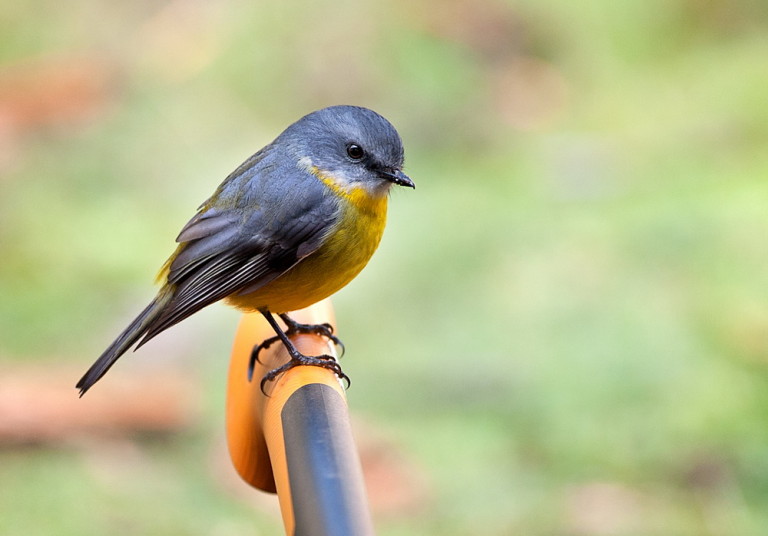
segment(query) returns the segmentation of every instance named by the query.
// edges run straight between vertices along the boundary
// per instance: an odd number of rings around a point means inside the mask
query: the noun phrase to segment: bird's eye
[[[349,157],[355,160],[360,160],[365,154],[364,150],[359,145],[355,144],[348,144],[347,147],[347,153]]]

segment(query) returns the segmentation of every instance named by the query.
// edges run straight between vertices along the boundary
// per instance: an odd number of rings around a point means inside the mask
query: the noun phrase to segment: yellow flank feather
[[[161,284],[166,283],[168,276],[170,272],[170,267],[173,261],[180,252],[184,245],[185,244],[179,244],[174,252],[164,263],[156,276],[155,281],[156,284]]]

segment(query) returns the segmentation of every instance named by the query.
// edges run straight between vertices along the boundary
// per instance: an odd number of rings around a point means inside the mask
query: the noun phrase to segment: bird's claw
[[[265,374],[260,383],[260,388],[263,393],[268,396],[264,388],[268,382],[273,381],[280,375],[297,366],[317,366],[331,371],[341,380],[346,384],[345,389],[349,388],[351,384],[349,377],[342,371],[341,367],[334,357],[329,355],[311,356],[306,356],[301,353],[296,356],[292,356],[291,360],[281,366],[270,371]]]
[[[270,347],[274,343],[280,341],[280,337],[274,336],[264,340],[259,344],[255,346],[252,351],[249,359],[248,370],[248,381],[252,381],[254,369],[257,362],[261,363],[258,356],[261,350],[265,350]]]
[[[341,340],[336,336],[334,334],[334,328],[330,323],[312,324],[304,324],[295,321],[286,315],[280,315],[280,316],[286,324],[288,328],[285,333],[289,336],[300,333],[303,334],[314,334],[322,336],[328,339],[341,349],[341,357],[343,357],[345,350],[345,346]]]
[[[252,380],[254,370],[256,362],[260,362],[259,357],[261,350],[269,348],[275,342],[282,341],[290,355],[290,361],[266,373],[260,383],[261,391],[266,395],[265,388],[267,382],[275,380],[278,376],[296,366],[303,365],[317,366],[330,370],[341,380],[345,383],[347,389],[351,384],[350,379],[342,370],[336,358],[330,355],[309,356],[299,353],[288,338],[297,334],[315,334],[326,338],[341,348],[342,357],[346,349],[339,338],[335,336],[333,327],[330,323],[312,324],[304,324],[295,321],[285,314],[279,315],[285,324],[287,329],[281,330],[269,313],[264,313],[267,319],[278,333],[278,336],[267,338],[253,349],[250,357],[248,371],[248,380]]]
[[[345,346],[341,340],[335,335],[333,327],[330,323],[314,324],[305,324],[296,322],[285,315],[280,315],[287,326],[285,333],[288,337],[298,334],[315,334],[325,337],[337,346],[341,348],[340,357],[343,357],[345,353]],[[266,350],[274,343],[281,340],[277,335],[264,340],[253,348],[249,361],[248,370],[248,380],[252,381],[255,365],[259,361],[259,354],[262,350]],[[344,374],[347,384],[349,388],[349,379]]]

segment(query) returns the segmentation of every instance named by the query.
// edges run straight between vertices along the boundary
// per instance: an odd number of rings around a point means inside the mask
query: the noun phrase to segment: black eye
[[[357,160],[362,159],[365,154],[364,150],[358,144],[351,144],[347,145],[347,153],[350,158]]]

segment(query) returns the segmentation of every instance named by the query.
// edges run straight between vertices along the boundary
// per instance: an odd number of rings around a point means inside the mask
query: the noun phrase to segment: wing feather
[[[138,347],[168,328],[208,305],[234,293],[245,294],[258,289],[283,274],[303,258],[317,250],[338,220],[338,205],[323,196],[323,190],[305,186],[304,194],[297,198],[292,188],[290,203],[270,204],[271,211],[267,214],[260,210],[204,208],[184,226],[177,239],[181,244],[168,264],[167,282],[173,289],[172,296],[158,316],[151,322]]]
[[[140,346],[159,333],[190,316],[204,307],[221,299],[233,293],[241,286],[254,278],[266,280],[265,275],[271,275],[272,280],[281,273],[267,274],[265,256],[258,256],[245,260],[241,258],[228,258],[213,271],[207,271],[179,286],[162,314],[153,322],[139,345]]]
[[[176,242],[180,243],[187,242],[216,234],[223,230],[234,223],[230,215],[215,209],[210,209],[199,213],[188,222],[182,229],[176,239]]]

